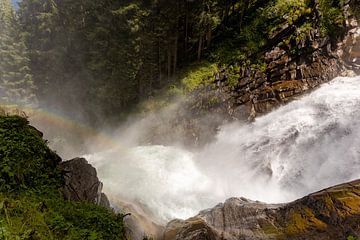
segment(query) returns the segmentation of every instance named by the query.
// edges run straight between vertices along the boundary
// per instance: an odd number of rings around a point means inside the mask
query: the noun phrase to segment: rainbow
[[[93,152],[108,149],[119,148],[119,142],[112,136],[96,129],[92,128],[85,124],[76,121],[60,114],[45,109],[28,107],[21,107],[17,105],[1,104],[0,102],[1,113],[9,115],[17,115],[25,117],[29,119],[31,125],[35,127],[39,130],[44,133],[44,138],[49,140],[49,144],[52,148],[57,143],[53,142],[57,139],[62,139],[63,143],[66,147],[76,149],[76,148],[80,149],[82,144],[84,145],[91,142],[94,146]],[[79,151],[79,155],[85,154],[85,152]]]

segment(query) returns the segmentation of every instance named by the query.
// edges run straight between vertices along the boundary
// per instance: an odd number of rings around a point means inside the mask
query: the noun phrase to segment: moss
[[[332,202],[336,201],[342,204],[343,208],[338,210],[339,215],[344,217],[356,214],[360,214],[360,202],[359,191],[356,191],[356,189],[354,189],[355,192],[341,190],[343,191],[336,191],[329,193],[329,195],[327,203],[330,207],[334,207]]]
[[[185,93],[190,92],[200,87],[208,84],[214,82],[214,76],[215,74],[218,70],[216,64],[210,62],[204,61],[192,65],[185,69],[180,76],[181,86]]]
[[[292,80],[288,81],[282,81],[276,82],[276,83],[272,85],[272,89],[279,92],[285,91],[289,91],[301,88],[303,87],[303,83],[300,81],[295,80]]]
[[[294,235],[305,231],[307,227],[307,223],[300,213],[296,212],[290,216],[290,220],[288,226],[287,224],[286,232],[287,234]]]
[[[327,226],[325,223],[318,219],[316,217],[310,208],[304,206],[303,208],[295,209],[291,212],[289,218],[288,216],[288,221],[285,228],[285,233],[288,235],[295,235],[304,233],[310,229],[324,230]]]
[[[278,228],[271,223],[267,222],[263,223],[261,223],[260,226],[262,232],[268,236],[272,235],[274,236],[278,236],[278,237],[282,235],[282,234],[279,228]]]

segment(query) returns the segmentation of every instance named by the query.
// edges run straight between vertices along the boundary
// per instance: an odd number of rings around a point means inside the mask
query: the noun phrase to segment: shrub
[[[190,92],[194,90],[203,85],[206,85],[214,81],[214,76],[218,69],[217,68],[216,64],[211,63],[206,61],[202,61],[204,62],[197,63],[190,66],[186,69],[183,72],[180,76],[182,87],[185,92]]]
[[[28,122],[25,118],[14,116],[4,116],[0,118],[0,191],[15,191],[27,188],[40,188],[44,185],[59,183],[61,178],[60,173],[57,168],[57,164],[60,160],[55,153],[50,150],[46,145],[46,142],[42,139],[41,134],[35,129],[29,126]]]
[[[28,124],[27,119],[15,116],[0,116],[0,240],[15,239],[36,239],[40,240],[55,239],[68,240],[85,239],[116,239],[121,240],[126,239],[123,221],[123,216],[110,212],[106,209],[90,203],[70,202],[64,200],[60,189],[63,183],[63,176],[56,166],[61,159],[47,147],[46,141],[42,139],[42,134]]]

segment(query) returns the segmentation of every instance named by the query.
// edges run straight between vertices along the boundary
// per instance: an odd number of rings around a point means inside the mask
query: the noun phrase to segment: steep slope
[[[98,206],[94,203],[106,206],[106,200],[103,196],[97,197],[101,192],[101,184],[96,176],[96,171],[82,159],[63,163],[61,170],[59,166],[61,158],[47,147],[47,142],[42,139],[42,133],[30,126],[25,118],[14,116],[0,116],[0,239],[117,239],[121,240],[125,238],[124,234],[123,215],[114,213],[103,207]],[[64,200],[64,194],[67,200],[77,200],[78,202]],[[78,173],[83,170],[83,175]],[[94,185],[88,188],[88,184]],[[93,175],[84,176],[88,173]],[[79,168],[74,170],[74,166]],[[73,197],[75,193],[77,198]]]
[[[305,239],[309,240],[336,239],[346,239],[351,236],[360,237],[360,180],[351,182],[333,187],[309,195],[292,203],[272,205],[241,198],[233,198],[211,209],[200,212],[198,215],[185,221],[175,220],[168,224],[164,237],[165,240],[227,240],[252,239],[256,240],[265,239]]]
[[[347,0],[342,2],[313,0],[309,1],[294,1],[290,2],[278,0],[265,6],[257,11],[258,15],[249,20],[248,24],[255,27],[253,31],[258,31],[256,27],[263,26],[265,32],[263,36],[265,43],[258,42],[257,50],[242,61],[229,62],[220,57],[220,64],[223,64],[216,75],[214,81],[219,89],[224,93],[220,99],[229,105],[227,114],[236,117],[243,114],[244,108],[236,109],[240,106],[245,105],[251,119],[258,114],[269,112],[273,108],[289,101],[295,97],[328,81],[340,75],[349,75],[350,71],[359,73],[359,63],[360,59],[358,48],[360,30],[358,22],[359,16],[359,0]],[[240,47],[236,45],[233,54],[236,55],[236,49]],[[259,31],[255,35],[262,35]],[[274,11],[272,14],[266,11]],[[256,23],[266,21],[267,23]]]

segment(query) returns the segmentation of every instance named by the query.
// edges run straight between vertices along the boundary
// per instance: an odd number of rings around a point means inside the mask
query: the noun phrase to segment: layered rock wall
[[[226,85],[227,74],[221,72],[216,75],[220,77],[217,84],[217,88],[212,97],[218,97],[218,104],[214,104],[212,111],[225,113],[231,119],[242,119],[246,116],[250,116],[250,119],[267,112],[284,103],[288,102],[323,83],[327,82],[338,76],[352,76],[360,74],[360,26],[358,22],[359,16],[359,0],[346,0],[344,8],[344,21],[338,32],[325,35],[322,31],[319,23],[321,16],[319,9],[319,1],[314,0],[311,18],[313,26],[302,40],[295,40],[291,37],[299,26],[289,24],[285,22],[281,28],[270,37],[269,43],[262,55],[265,66],[261,69],[251,66],[242,65],[236,74],[240,76],[235,86]],[[283,39],[290,39],[285,45]],[[210,92],[207,88],[204,92]]]

